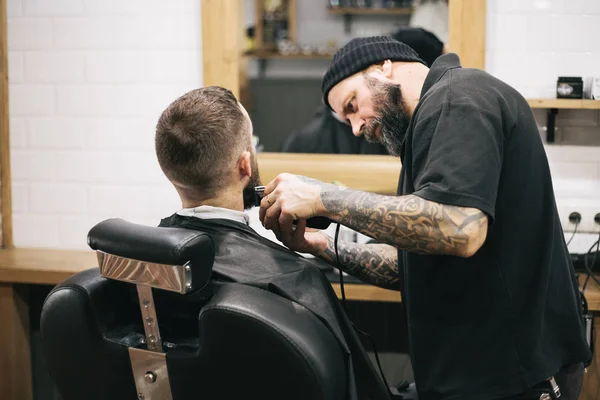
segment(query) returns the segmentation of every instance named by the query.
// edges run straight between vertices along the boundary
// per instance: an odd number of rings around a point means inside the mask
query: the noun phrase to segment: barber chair
[[[220,399],[334,400],[347,398],[346,359],[335,338],[320,320],[303,307],[265,290],[236,283],[217,282],[211,279],[214,251],[212,239],[205,233],[183,229],[141,226],[117,218],[98,223],[88,234],[88,244],[98,255],[98,267],[78,273],[55,287],[44,302],[41,318],[42,348],[49,372],[63,400],[153,400]]]

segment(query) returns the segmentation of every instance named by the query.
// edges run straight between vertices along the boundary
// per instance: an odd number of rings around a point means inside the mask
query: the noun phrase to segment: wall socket
[[[559,214],[562,226],[564,232],[573,232],[576,225],[569,220],[569,216],[574,212],[578,212],[581,216],[581,221],[577,228],[577,233],[596,233],[600,232],[600,224],[595,222],[594,217],[600,212],[597,208],[577,207],[559,207]]]

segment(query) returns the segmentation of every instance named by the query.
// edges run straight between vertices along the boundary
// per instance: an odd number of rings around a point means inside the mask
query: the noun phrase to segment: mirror
[[[284,65],[291,62],[303,73],[312,79],[313,90],[312,101],[302,116],[295,106],[298,88],[303,89],[303,84],[298,77],[280,74],[261,79],[267,83],[279,79],[287,79],[288,88],[277,97],[269,96],[266,90],[260,93],[260,98],[277,105],[290,104],[292,118],[299,128],[313,117],[320,100],[320,80],[330,56],[318,59],[312,54],[306,55],[295,53],[289,54],[284,58],[272,53],[259,57],[255,54],[248,54],[248,39],[244,40],[247,29],[256,20],[252,14],[254,0],[202,0],[202,14],[203,82],[204,86],[217,85],[229,88],[252,112],[254,106],[250,94],[259,99],[257,92],[250,92],[251,85],[249,76],[254,69],[257,73],[261,63],[273,71],[273,65]],[[273,121],[274,127],[269,127],[267,122],[257,121],[254,108],[255,132],[263,148],[258,158],[262,179],[267,182],[281,172],[302,174],[326,181],[330,178],[329,172],[344,173],[344,184],[355,189],[379,192],[385,194],[394,194],[400,167],[398,159],[390,156],[333,154],[294,154],[279,152],[277,146],[269,147],[264,146],[268,136],[260,130],[270,129],[280,141],[290,132],[275,125],[279,117],[274,110],[267,107],[265,113]],[[450,0],[448,4],[448,49],[459,54],[463,66],[484,69],[486,32],[486,0]],[[314,26],[328,26],[333,33],[344,36],[346,24],[353,28],[357,19],[381,21],[380,10],[372,11],[375,15],[355,15],[343,8],[340,15],[328,9],[326,0],[301,0],[321,10],[320,14],[300,8],[289,8],[299,14],[309,15],[312,19],[301,27],[292,23],[290,31],[300,35],[303,28],[313,35],[314,43],[323,43],[318,38],[328,36],[328,30],[316,33]],[[337,25],[325,24],[323,19],[337,18]],[[381,175],[382,167],[391,172],[385,177]],[[367,184],[374,181],[382,187],[373,188]],[[390,23],[393,28],[395,21],[400,16],[394,15]],[[357,4],[364,0],[355,0]]]
[[[252,119],[259,150],[264,152],[387,155],[386,149],[378,143],[369,143],[362,137],[355,137],[350,127],[342,121],[321,102],[321,80],[333,53],[351,39],[356,37],[378,35],[396,35],[404,41],[409,42],[407,27],[422,27],[428,31],[432,42],[430,52],[441,54],[448,46],[448,0],[244,0],[243,25],[245,62],[246,68],[242,72],[244,85],[240,88],[240,100],[248,110]]]

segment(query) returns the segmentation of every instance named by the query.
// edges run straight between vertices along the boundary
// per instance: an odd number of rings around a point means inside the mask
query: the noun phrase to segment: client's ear
[[[252,172],[251,163],[251,155],[250,151],[244,151],[240,156],[239,160],[238,161],[238,169],[240,174],[240,178],[251,177]]]

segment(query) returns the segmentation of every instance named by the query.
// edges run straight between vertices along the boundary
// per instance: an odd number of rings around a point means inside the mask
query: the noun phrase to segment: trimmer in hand
[[[327,229],[332,222],[331,220],[325,217],[318,216],[316,217],[312,217],[307,219],[306,223],[307,223],[306,227],[317,229],[324,230],[322,229]],[[265,186],[257,186],[254,188],[255,200],[255,206],[259,206],[264,194]],[[292,223],[297,224],[296,219]]]

